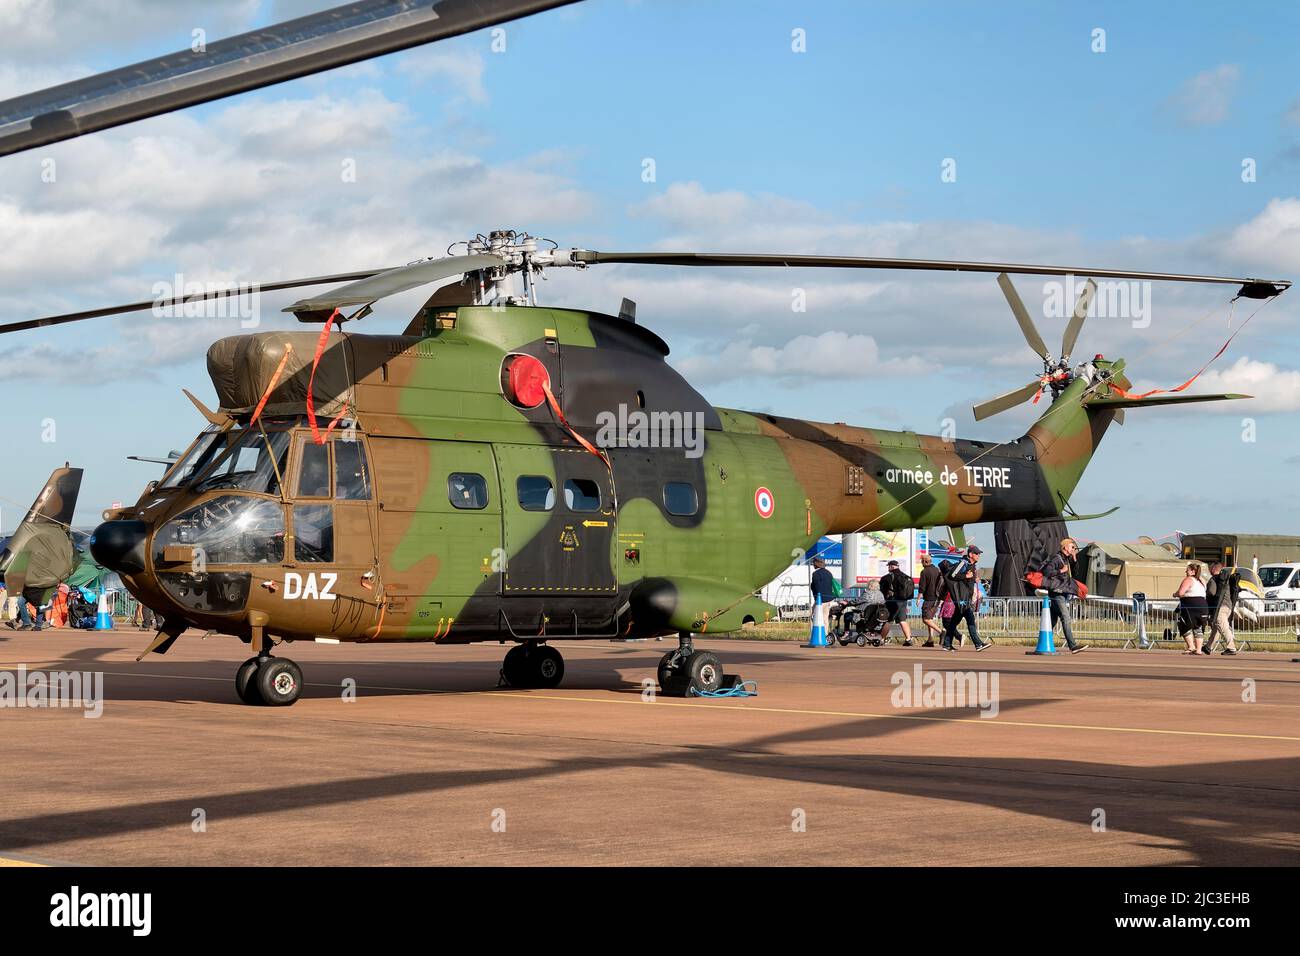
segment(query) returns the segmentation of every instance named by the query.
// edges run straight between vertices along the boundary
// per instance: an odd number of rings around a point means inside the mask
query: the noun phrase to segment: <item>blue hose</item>
[[[734,687],[713,691],[698,691],[692,687],[688,689],[688,696],[692,696],[704,698],[736,698],[758,696],[757,682],[752,680],[738,682]]]

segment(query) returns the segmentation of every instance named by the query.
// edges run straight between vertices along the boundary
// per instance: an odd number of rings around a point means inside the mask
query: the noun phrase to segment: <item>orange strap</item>
[[[1152,395],[1166,393],[1177,393],[1186,389],[1194,382],[1220,357],[1224,354],[1234,339],[1243,330],[1266,303],[1263,303],[1255,309],[1227,339],[1221,347],[1194,375],[1185,382],[1170,389],[1155,389],[1137,394],[1133,394],[1126,391],[1121,387],[1112,383],[1111,390],[1122,398],[1141,399]],[[1241,296],[1237,296],[1231,301],[1234,309],[1236,300]],[[1231,326],[1232,316],[1231,310],[1228,321]]]
[[[306,407],[314,444],[322,445],[336,426],[349,410],[346,401],[340,412],[328,425],[323,433],[318,428],[314,405],[314,378],[325,349],[334,319],[340,314],[340,310],[336,308],[327,319],[317,343],[309,379]]]
[[[249,427],[256,424],[269,398],[270,394],[278,382],[292,351],[292,343],[286,343],[285,352],[275,370],[268,385],[263,394],[249,422]]]
[[[1170,389],[1154,389],[1138,394],[1129,393],[1117,384],[1112,383],[1111,390],[1121,398],[1140,399],[1150,396],[1163,393],[1178,393],[1186,389],[1204,373],[1208,367],[1226,351],[1232,341],[1244,326],[1244,322],[1227,340],[1219,350],[1193,376],[1183,383]]]
[[[554,414],[561,425],[585,450],[599,458],[612,471],[612,466],[606,454],[577,432],[567,421],[551,389],[548,379],[543,384],[543,390]]]

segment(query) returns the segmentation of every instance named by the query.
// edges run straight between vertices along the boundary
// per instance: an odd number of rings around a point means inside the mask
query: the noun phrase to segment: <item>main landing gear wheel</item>
[[[272,706],[286,706],[295,702],[300,696],[303,686],[303,678],[301,670],[296,663],[286,658],[269,658],[262,661],[256,669],[255,685],[263,703]]]
[[[502,675],[509,686],[524,689],[547,689],[556,687],[561,683],[564,673],[564,664],[562,656],[556,649],[548,645],[524,644],[512,648],[505,656],[502,666]]]
[[[235,678],[235,685],[238,697],[244,703],[250,705],[259,705],[264,704],[258,691],[255,679],[259,663],[259,658],[253,657],[247,660],[238,668]]]
[[[722,688],[726,679],[720,660],[714,653],[694,650],[691,635],[679,635],[679,649],[664,655],[659,662],[657,673],[660,691],[666,697],[688,697],[692,690],[696,693],[712,693]]]

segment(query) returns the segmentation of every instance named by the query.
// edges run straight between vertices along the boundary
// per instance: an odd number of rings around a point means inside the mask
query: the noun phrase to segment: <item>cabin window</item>
[[[307,442],[302,447],[297,488],[297,498],[328,498],[330,494],[329,444],[318,445],[313,442]]]
[[[601,499],[599,487],[596,482],[590,479],[580,478],[566,480],[564,487],[564,494],[566,506],[572,512],[594,512],[599,510],[601,505]]]
[[[487,483],[482,475],[475,473],[452,473],[448,479],[448,495],[451,504],[459,510],[481,510],[487,507],[488,501]]]
[[[334,445],[335,471],[335,497],[341,500],[367,500],[371,497],[370,482],[364,445],[359,441],[338,440]]]
[[[668,482],[663,487],[663,499],[665,507],[669,514],[679,516],[691,516],[696,514],[698,510],[698,495],[694,486],[686,482]]]
[[[303,562],[332,562],[334,558],[333,523],[333,509],[331,505],[296,505],[293,509],[294,533],[295,537],[294,550],[296,560]]]
[[[553,485],[549,478],[542,476],[520,476],[516,483],[517,499],[522,510],[542,512],[552,511],[555,501],[555,494]]]

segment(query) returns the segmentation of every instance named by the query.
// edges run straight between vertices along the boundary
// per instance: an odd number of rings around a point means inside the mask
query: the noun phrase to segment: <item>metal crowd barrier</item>
[[[1072,628],[1077,639],[1087,642],[1116,642],[1128,647],[1148,648],[1183,644],[1178,632],[1179,601],[1175,600],[1134,600],[1089,597],[1071,602]],[[1257,602],[1251,602],[1258,618],[1253,622],[1234,614],[1233,627],[1239,648],[1247,651],[1251,646],[1294,644],[1300,640],[1300,608],[1289,602]],[[1043,602],[1039,597],[986,598],[977,612],[981,634],[993,638],[1032,638],[1038,636]],[[909,617],[919,618],[919,602],[912,601]]]

